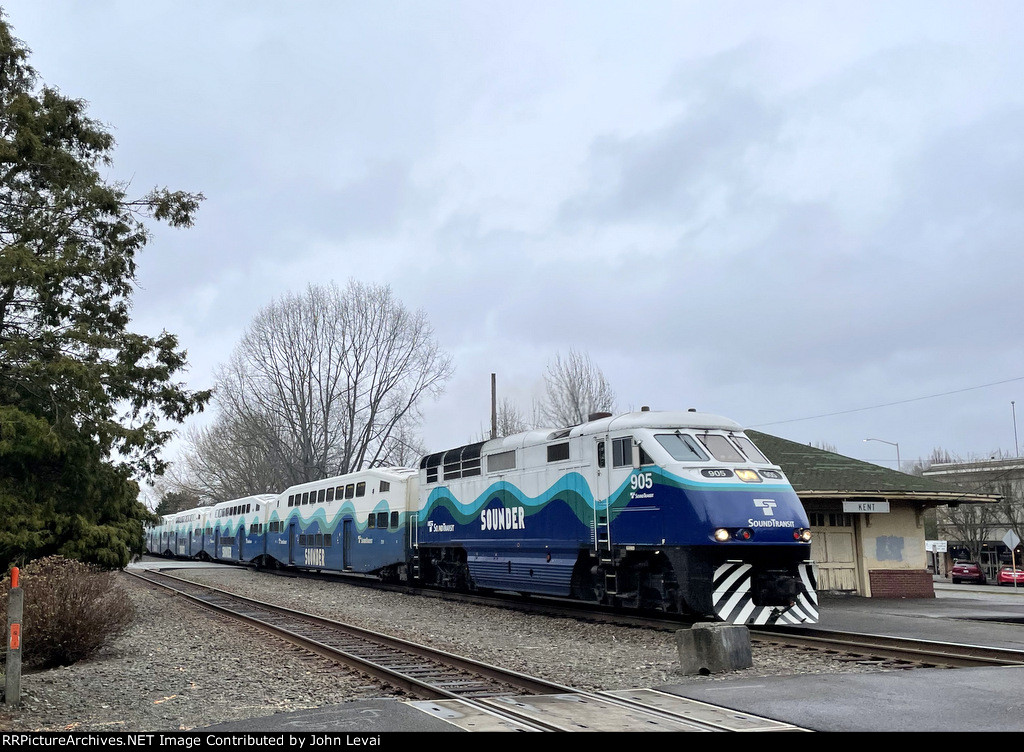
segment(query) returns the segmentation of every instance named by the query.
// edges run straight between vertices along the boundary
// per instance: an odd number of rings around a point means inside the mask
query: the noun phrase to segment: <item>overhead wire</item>
[[[976,390],[1024,380],[1024,376],[1021,376],[990,383],[944,392],[875,405],[798,418],[755,424],[748,427],[755,428],[778,425],[840,415],[848,414],[893,406]]]

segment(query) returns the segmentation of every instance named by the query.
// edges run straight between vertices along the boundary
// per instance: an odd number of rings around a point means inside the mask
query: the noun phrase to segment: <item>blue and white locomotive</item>
[[[709,414],[643,411],[616,416],[605,415],[570,429],[528,432],[425,456],[420,463],[420,490],[412,552],[424,580],[447,586],[502,589],[711,616],[735,623],[816,623],[817,605],[808,519],[798,498],[779,467],[768,462],[735,422]]]
[[[373,573],[379,577],[456,589],[508,590],[699,615],[735,623],[782,624],[816,623],[818,617],[808,518],[782,470],[764,457],[734,421],[696,412],[643,411],[614,416],[602,414],[574,428],[536,430],[423,456],[418,468],[377,468],[296,486],[275,497],[252,497],[178,515],[205,515],[205,529],[215,534],[213,558],[310,569]],[[158,553],[184,554],[161,545],[164,536],[150,535]],[[209,521],[226,518],[232,525],[218,535]],[[221,508],[243,511],[244,520],[217,512]]]

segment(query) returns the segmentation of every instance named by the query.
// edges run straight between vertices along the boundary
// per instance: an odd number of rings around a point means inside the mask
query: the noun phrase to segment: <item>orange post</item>
[[[16,705],[20,704],[21,684],[22,642],[22,629],[23,603],[24,595],[19,583],[19,569],[16,567],[11,569],[11,587],[8,598],[8,640],[6,648],[6,666],[4,686],[5,690],[4,702],[8,705]]]

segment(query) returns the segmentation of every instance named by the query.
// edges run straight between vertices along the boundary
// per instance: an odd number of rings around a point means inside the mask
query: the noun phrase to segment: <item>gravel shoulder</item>
[[[0,704],[0,731],[176,731],[371,698],[402,697],[400,692],[353,672],[337,672],[325,659],[309,656],[259,631],[159,594],[127,575],[118,575],[137,609],[135,625],[92,659],[70,666],[22,676],[22,705],[12,709]],[[279,577],[239,568],[180,569],[177,575],[255,598],[388,633],[585,690],[606,690],[784,675],[878,671],[876,667],[786,648],[753,646],[753,668],[709,676],[681,675],[673,634],[519,613],[507,609],[463,604],[319,581]]]

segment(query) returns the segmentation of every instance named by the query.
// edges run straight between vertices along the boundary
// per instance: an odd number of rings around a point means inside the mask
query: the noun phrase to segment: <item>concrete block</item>
[[[682,673],[687,675],[698,674],[704,675],[752,667],[753,663],[749,630],[746,626],[721,623],[697,623],[689,629],[676,631],[678,653]]]

